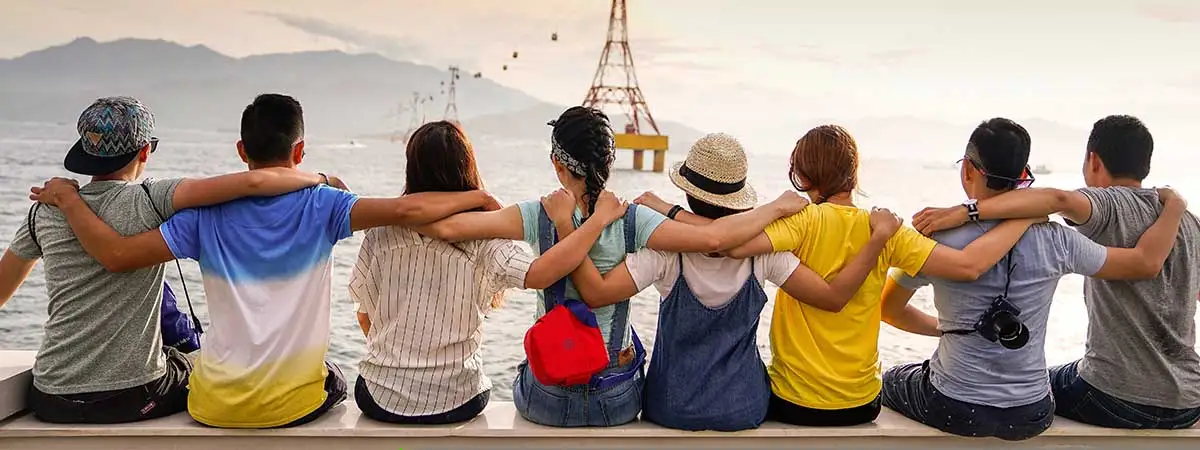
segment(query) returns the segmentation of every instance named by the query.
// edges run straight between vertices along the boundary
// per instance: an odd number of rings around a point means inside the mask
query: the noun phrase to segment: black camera
[[[997,297],[976,323],[974,327],[979,334],[990,341],[999,343],[1007,349],[1020,349],[1028,342],[1030,335],[1028,328],[1021,322],[1019,316],[1021,311],[1002,296]]]

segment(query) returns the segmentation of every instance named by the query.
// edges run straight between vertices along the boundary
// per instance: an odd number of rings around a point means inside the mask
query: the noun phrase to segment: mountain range
[[[377,54],[350,54],[338,51],[322,51],[259,55],[237,58],[226,56],[202,45],[186,46],[162,40],[125,39],[102,43],[84,36],[66,44],[35,51],[10,59],[0,59],[0,120],[28,121],[72,124],[82,109],[99,96],[130,95],[140,99],[153,109],[159,129],[237,131],[241,111],[258,93],[277,92],[295,96],[304,105],[307,134],[328,137],[380,137],[409,128],[411,118],[410,100],[415,92],[422,93],[424,116],[430,120],[442,118],[446,103],[445,93],[450,74],[439,68],[388,59]],[[455,84],[459,117],[470,134],[520,139],[545,139],[549,132],[545,124],[567,107],[553,104],[490,80],[463,72]],[[660,120],[660,129],[672,136],[674,146],[692,142],[700,133],[688,126]],[[619,117],[613,117],[615,129],[623,127]]]
[[[159,129],[237,132],[241,110],[259,93],[278,92],[296,96],[304,106],[308,136],[328,140],[384,138],[409,128],[411,113],[404,112],[413,92],[425,93],[424,116],[430,120],[441,118],[445,107],[445,85],[451,75],[444,69],[385,58],[377,54],[351,54],[334,50],[262,55],[234,58],[200,45],[188,46],[161,40],[130,39],[102,42],[83,37],[62,45],[50,47],[10,59],[0,59],[0,120],[73,124],[80,111],[99,96],[128,95],[143,99],[155,112]],[[951,123],[906,116],[841,120],[797,117],[763,121],[761,130],[744,130],[740,137],[750,154],[788,152],[805,130],[823,123],[838,123],[850,129],[865,157],[933,161],[954,160],[975,124]],[[459,116],[471,137],[545,140],[550,132],[545,122],[556,117],[566,106],[543,101],[526,93],[465,72],[456,83]],[[1034,137],[1034,162],[1057,166],[1076,165],[1088,132],[1046,119],[1018,119]],[[702,133],[689,126],[658,117],[659,130],[671,137],[672,150],[686,150]],[[615,130],[623,129],[623,118],[610,113]]]

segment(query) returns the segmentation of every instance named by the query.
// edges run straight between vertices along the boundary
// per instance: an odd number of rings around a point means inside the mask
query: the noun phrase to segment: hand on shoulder
[[[888,239],[896,233],[903,226],[903,219],[888,209],[884,208],[872,208],[869,221],[873,237]]]
[[[1160,202],[1165,206],[1172,205],[1178,206],[1186,209],[1187,205],[1186,199],[1185,199],[1175,190],[1169,186],[1165,186],[1160,188],[1156,188]]]
[[[793,190],[787,190],[780,195],[777,199],[770,203],[777,208],[781,218],[797,214],[810,204],[809,200]]]
[[[928,236],[935,232],[956,228],[966,223],[969,219],[966,207],[958,205],[952,207],[940,208],[926,207],[913,216],[913,227],[922,234]]]
[[[627,203],[623,201],[610,191],[607,190],[602,192],[597,200],[594,212],[589,220],[594,218],[601,221],[606,225],[610,224],[620,219],[625,215],[628,205]]]
[[[31,187],[29,199],[35,201],[52,206],[60,206],[63,202],[68,200],[72,197],[78,198],[79,183],[76,180],[67,178],[54,177],[44,183],[42,187]]]

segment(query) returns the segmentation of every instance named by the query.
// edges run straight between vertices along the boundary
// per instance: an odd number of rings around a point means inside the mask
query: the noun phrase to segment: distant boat
[[[1040,164],[1032,169],[1032,173],[1038,175],[1043,175],[1050,174],[1051,170],[1044,164]]]

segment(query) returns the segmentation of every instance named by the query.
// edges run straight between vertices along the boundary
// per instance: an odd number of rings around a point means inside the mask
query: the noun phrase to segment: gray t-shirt
[[[1108,281],[1089,278],[1085,284],[1085,300],[1088,311],[1088,329],[1086,350],[1078,369],[1081,377],[1096,388],[1108,394],[1127,401],[1146,405],[1175,409],[1200,407],[1200,359],[1195,350],[1195,319],[1200,279],[1200,223],[1191,213],[1184,215],[1173,249],[1156,279],[1140,281]],[[1092,214],[1088,221],[1077,226],[1080,232],[1098,243],[1113,247],[1134,247],[1142,234],[1157,220],[1162,208],[1155,190],[1123,187],[1080,189],[1091,200]]]
[[[9,247],[13,253],[25,259],[43,258],[48,296],[48,319],[44,328],[44,338],[33,369],[34,385],[46,394],[61,395],[96,392],[128,388],[145,384],[163,376],[166,370],[160,325],[160,314],[164,265],[122,273],[110,273],[82,248],[58,208],[42,206],[35,216],[35,228],[40,250],[31,237],[25,219]],[[148,182],[150,189],[149,198],[139,184],[120,181],[91,182],[80,189],[80,195],[94,212],[120,234],[129,236],[157,228],[162,223],[153,206],[169,218],[175,211],[172,199],[180,179]]]
[[[1030,339],[1023,348],[1007,349],[998,342],[989,341],[976,332],[965,334],[943,334],[930,361],[930,381],[943,395],[965,402],[1004,408],[1027,405],[1041,400],[1051,393],[1044,348],[1050,306],[1060,277],[1071,273],[1091,275],[1100,270],[1107,258],[1107,249],[1071,229],[1055,223],[1033,225],[1017,243],[1012,252],[974,282],[963,283],[922,276],[910,277],[901,273],[893,273],[893,278],[903,287],[913,290],[932,283],[940,331],[971,330],[996,297],[1004,293],[1010,261],[1014,263],[1007,300],[1021,311],[1019,318],[1030,330]],[[931,236],[940,243],[961,250],[999,222],[985,221],[938,233]]]

